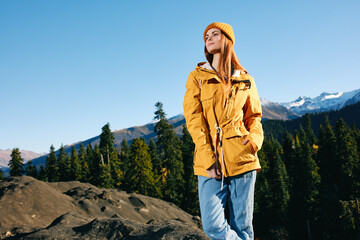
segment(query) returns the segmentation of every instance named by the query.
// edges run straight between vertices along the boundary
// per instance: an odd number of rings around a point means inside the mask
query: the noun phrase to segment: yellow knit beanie
[[[207,31],[212,28],[216,28],[221,30],[232,42],[234,45],[235,43],[235,37],[232,26],[228,24],[225,23],[215,22],[207,26],[207,27],[204,32],[204,42],[205,40],[205,36]]]

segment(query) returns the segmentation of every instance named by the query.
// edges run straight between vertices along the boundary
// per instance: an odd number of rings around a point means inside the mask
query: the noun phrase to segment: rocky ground
[[[201,229],[201,222],[199,217],[194,217],[183,211],[173,204],[162,200],[133,193],[128,193],[114,189],[100,189],[90,184],[76,181],[66,182],[56,182],[52,183],[40,181],[28,176],[12,177],[0,182],[0,239],[133,239],[208,239]]]

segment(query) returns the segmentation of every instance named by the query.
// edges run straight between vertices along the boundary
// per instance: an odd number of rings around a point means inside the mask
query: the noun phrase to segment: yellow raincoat
[[[206,61],[198,64],[195,70],[190,73],[186,85],[186,91],[183,106],[187,127],[195,144],[194,163],[194,174],[209,177],[206,170],[214,164],[216,160],[220,163],[221,171],[224,177],[233,176],[255,169],[260,170],[260,164],[256,153],[261,148],[263,140],[263,131],[261,122],[262,110],[256,86],[253,78],[248,73],[240,74],[239,70],[235,71],[231,78],[231,90],[225,93],[224,88],[225,85],[217,74]],[[245,139],[249,140],[248,144],[242,145]]]

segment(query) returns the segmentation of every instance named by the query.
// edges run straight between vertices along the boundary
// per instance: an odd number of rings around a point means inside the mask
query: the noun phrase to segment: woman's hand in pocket
[[[220,179],[221,177],[221,172],[219,167],[219,163],[217,162],[215,162],[211,167],[206,170],[210,178]]]

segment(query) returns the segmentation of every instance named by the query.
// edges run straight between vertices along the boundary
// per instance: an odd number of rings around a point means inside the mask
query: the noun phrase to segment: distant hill
[[[13,149],[4,149],[6,150],[0,149],[0,167],[5,173],[9,172],[8,164],[11,159],[11,154]],[[47,153],[37,153],[32,151],[26,150],[20,150],[22,158],[24,159],[24,163],[28,162],[28,161],[33,159],[38,158],[46,154]]]
[[[262,107],[262,111],[263,115],[262,119],[265,120],[273,119],[281,120],[285,120],[292,119],[300,117],[301,116],[283,106],[279,104],[263,98],[260,98],[261,103]]]
[[[113,133],[115,140],[115,147],[120,146],[123,139],[127,140],[130,143],[132,139],[143,137],[148,141],[155,137],[154,128],[156,121],[154,121],[149,123],[142,126],[136,126],[124,129],[114,131]],[[96,136],[87,140],[69,145],[64,146],[67,153],[70,154],[73,145],[77,151],[80,147],[81,143],[85,146],[85,149],[89,143],[92,146],[99,145],[100,141],[100,137]],[[182,135],[182,125],[185,124],[185,120],[183,114],[178,115],[173,117],[168,120],[174,127],[177,135]],[[38,166],[45,164],[47,155],[45,155],[40,157],[33,160],[33,165]]]

